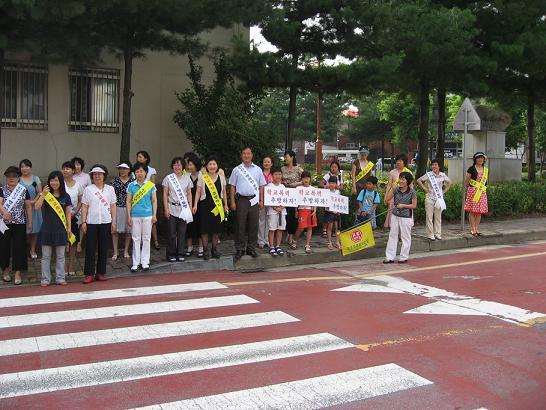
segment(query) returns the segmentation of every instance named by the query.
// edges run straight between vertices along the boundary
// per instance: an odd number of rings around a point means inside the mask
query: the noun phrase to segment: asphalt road
[[[0,288],[0,409],[42,409],[63,408],[80,409],[120,409],[142,407],[197,409],[315,408],[390,409],[546,409],[546,243],[456,251],[413,259],[406,265],[358,262],[313,268],[251,274],[207,272],[126,277],[89,285],[73,284],[67,286]]]

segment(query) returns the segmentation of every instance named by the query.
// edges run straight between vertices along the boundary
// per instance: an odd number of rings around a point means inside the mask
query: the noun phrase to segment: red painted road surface
[[[13,409],[93,409],[104,408],[123,409],[173,402],[173,408],[189,408],[189,404],[209,408],[320,408],[326,406],[356,409],[456,409],[546,409],[546,245],[532,244],[414,259],[408,265],[356,265],[334,268],[248,274],[221,272],[137,276],[88,285],[72,284],[66,287],[0,288],[0,408]],[[381,285],[381,278],[431,287],[497,304],[478,304],[477,311],[436,314],[403,313],[440,300],[417,292],[359,291],[332,291],[358,284]],[[381,376],[359,376],[350,394],[326,379],[319,379],[321,389],[307,389],[297,382],[390,364],[396,365],[394,372]],[[195,329],[187,334],[140,333],[143,326],[166,325],[181,321],[180,329]],[[250,324],[231,315],[265,314],[280,318],[278,322]],[[163,292],[163,286],[212,282],[211,289]],[[505,320],[503,307],[521,308],[525,315],[537,314],[530,320]],[[272,389],[286,382],[294,396],[272,398]],[[254,342],[274,342],[271,351],[254,351]],[[121,289],[122,298],[100,292]],[[206,328],[214,318],[224,329]],[[63,294],[86,292],[63,302]],[[334,342],[334,347],[324,348],[322,337]],[[222,406],[214,399],[225,393]],[[297,338],[287,344],[281,341],[286,338]],[[478,315],[482,307],[491,313]],[[408,378],[395,383],[400,374]],[[58,295],[45,301],[43,295]],[[301,350],[295,345],[303,339]],[[138,296],[132,288],[141,288]],[[116,330],[116,337],[107,333]]]

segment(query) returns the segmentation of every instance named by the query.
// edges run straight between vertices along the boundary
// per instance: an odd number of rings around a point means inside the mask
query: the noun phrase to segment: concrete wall
[[[522,164],[521,159],[497,158],[489,158],[487,166],[489,167],[489,181],[493,182],[506,181],[521,181]],[[458,158],[449,159],[448,177],[455,182],[461,182],[463,177],[462,159]],[[470,157],[465,160],[465,170],[472,165],[472,158]]]
[[[120,128],[118,133],[103,133],[84,131],[70,131],[68,126],[69,114],[69,97],[68,66],[60,65],[49,65],[48,84],[48,130],[2,129],[2,143],[0,159],[0,167],[2,171],[9,165],[17,165],[22,158],[30,158],[34,165],[34,171],[37,175],[46,176],[51,170],[56,169],[65,161],[77,155],[82,157],[90,167],[95,162],[102,163],[113,171],[119,157],[121,135],[123,79],[123,63],[113,55],[105,55],[102,62],[93,68],[119,69],[121,74],[119,94],[120,111],[119,120]],[[175,96],[175,91],[182,91],[190,85],[186,75],[189,70],[187,56],[174,56],[164,52],[150,52],[145,59],[134,60],[133,83],[131,157],[132,162],[138,149],[150,152],[152,163],[162,178],[169,171],[171,157],[181,155],[192,148],[184,133],[173,121],[174,112],[181,107]],[[230,47],[233,34],[240,34],[249,38],[249,29],[238,26],[231,29],[217,29],[201,36],[213,47]],[[209,59],[204,59],[200,62],[204,68],[204,81],[211,81],[214,67]],[[27,61],[30,56],[20,55],[7,55],[7,60],[20,61]]]

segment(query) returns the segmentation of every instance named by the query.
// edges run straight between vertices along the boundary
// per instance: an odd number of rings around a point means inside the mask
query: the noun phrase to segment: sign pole
[[[462,145],[462,196],[461,219],[461,228],[463,235],[465,230],[465,200],[466,192],[465,188],[464,183],[466,177],[465,156],[466,142],[468,130],[468,115],[469,111],[466,107],[464,110],[464,129]]]

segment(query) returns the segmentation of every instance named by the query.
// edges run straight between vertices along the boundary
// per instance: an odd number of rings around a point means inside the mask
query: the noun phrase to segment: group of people
[[[139,151],[134,165],[126,161],[116,165],[118,175],[107,185],[108,171],[104,165],[96,164],[86,173],[84,160],[77,157],[63,163],[61,169],[50,173],[45,184],[32,173],[32,163],[27,158],[5,170],[5,183],[0,190],[0,265],[4,282],[9,282],[13,272],[15,285],[22,283],[21,272],[27,269],[27,237],[32,260],[37,258],[37,244],[41,246],[42,287],[51,284],[50,264],[55,253],[55,282],[60,285],[66,285],[66,275],[74,274],[75,255],[85,243],[84,283],[106,280],[107,255],[111,244],[113,251],[112,260],[120,258],[120,236],[124,238],[123,258],[132,260],[131,272],[150,269],[150,245],[160,248],[157,238],[158,203],[156,181],[157,172],[150,164],[150,155],[145,151]],[[194,254],[205,259],[220,257],[218,245],[229,211],[235,212],[235,261],[245,255],[258,256],[257,248],[266,248],[273,257],[284,255],[283,241],[292,249],[297,249],[300,236],[305,235],[304,251],[310,254],[313,229],[318,226],[316,207],[301,205],[297,207],[264,206],[264,187],[291,188],[311,186],[311,175],[297,164],[295,151],[285,152],[283,167],[276,167],[272,155],[262,158],[262,168],[254,163],[252,149],[246,146],[241,152],[241,163],[233,169],[228,181],[214,156],[203,162],[193,152],[171,159],[171,173],[162,180],[163,215],[168,225],[166,261],[179,262]],[[394,263],[399,239],[402,243],[398,263],[408,261],[414,208],[418,207],[413,175],[407,167],[407,156],[401,154],[396,157],[395,167],[389,172],[384,201],[389,206],[384,227],[390,228],[385,263]],[[339,162],[332,160],[329,170],[320,180],[318,186],[338,194],[349,182],[357,203],[355,223],[370,221],[375,230],[377,209],[381,202],[374,165],[368,158],[369,150],[363,145],[351,167],[352,179],[344,180]],[[430,171],[416,181],[426,193],[426,230],[429,240],[441,240],[441,214],[446,205],[443,196],[451,188],[451,181],[440,169],[439,162],[433,159]],[[465,181],[467,191],[465,208],[469,215],[472,236],[479,236],[480,215],[487,214],[487,190],[488,171],[485,154],[478,151],[474,156],[473,165],[468,169]],[[340,214],[326,209],[322,223],[322,234],[331,250],[339,249]],[[132,242],[132,256],[128,253]]]

